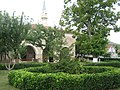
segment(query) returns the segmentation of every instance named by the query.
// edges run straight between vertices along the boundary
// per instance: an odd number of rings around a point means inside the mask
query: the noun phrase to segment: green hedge
[[[57,72],[62,72],[66,73],[75,74],[90,73],[100,73],[105,71],[109,69],[105,67],[103,67],[95,66],[97,67],[89,66],[90,67],[86,66],[88,67],[82,65],[85,65],[78,61],[70,61],[68,62],[62,62],[53,64],[49,64],[50,68],[52,68],[52,70],[55,70]]]
[[[118,61],[114,61],[110,62],[106,62],[94,63],[89,63],[84,66],[110,66],[120,68],[120,62]]]
[[[80,72],[85,73],[83,74],[70,74],[61,72],[57,72],[60,70],[54,70],[48,65],[45,66],[37,67],[32,67],[20,70],[12,71],[9,73],[8,77],[10,85],[12,85],[23,90],[98,90],[110,88],[114,88],[119,86],[118,83],[120,83],[119,81],[117,84],[114,81],[109,85],[113,85],[112,86],[106,85],[108,84],[108,80],[107,79],[111,80],[114,78],[114,74],[118,73],[120,76],[120,73],[119,73],[115,71],[111,71],[115,69],[111,67],[105,67],[87,66],[81,67]],[[93,73],[91,74],[86,74],[88,73]],[[113,77],[110,79],[109,78],[109,77]],[[104,73],[99,73],[102,72]],[[116,78],[118,77],[117,75]],[[105,77],[106,79],[104,79]],[[113,84],[115,83],[115,85]],[[116,82],[116,79],[115,80]]]
[[[0,63],[0,70],[6,70],[5,65]]]
[[[107,90],[120,87],[120,69],[115,69],[111,71],[102,72],[104,73],[88,74],[70,74],[61,72],[57,73],[34,73],[22,70],[11,71],[8,76],[9,84],[21,89],[22,90]]]
[[[46,63],[42,63],[32,62],[28,62],[26,63],[19,63],[15,64],[14,69],[13,67],[14,70],[19,69],[28,68],[29,67],[33,67],[44,66],[48,64]],[[1,63],[3,64],[0,64],[0,70],[6,70],[5,64]]]
[[[92,66],[81,66],[78,68],[79,67],[76,68],[72,67],[65,71],[58,69],[54,69],[50,66],[48,65],[44,65],[46,66],[36,67],[32,67],[24,69],[26,71],[32,72],[35,73],[55,73],[62,72],[72,74],[81,74],[86,73],[90,74],[97,73],[101,73],[107,71],[109,71],[115,68],[110,67],[106,67]]]
[[[56,72],[54,69],[53,71],[49,65],[45,65],[45,66],[36,67],[32,67],[23,69],[25,71],[36,73],[52,73]]]
[[[120,62],[109,62],[99,63],[94,63],[86,64],[86,66],[83,66],[79,63],[81,62],[61,62],[63,63],[49,64],[45,64],[39,63],[37,63],[42,65],[38,65],[40,67],[36,67],[35,62],[32,68],[31,63],[31,65],[27,65],[31,67],[29,68],[25,68],[26,66],[24,65],[24,69],[12,71],[9,73],[8,78],[10,85],[12,85],[23,90],[107,90],[116,88],[120,87],[120,69],[118,68],[113,68],[116,67],[118,67],[118,64],[116,64]],[[107,66],[114,66],[114,67],[105,67]],[[103,65],[100,65],[101,63]],[[27,64],[29,63],[24,63]],[[96,64],[100,64],[98,65]],[[35,65],[35,68],[34,66]]]
[[[20,69],[32,67],[44,66],[48,64],[47,63],[43,63],[33,62],[27,62],[25,63],[17,63],[14,68],[15,69]]]

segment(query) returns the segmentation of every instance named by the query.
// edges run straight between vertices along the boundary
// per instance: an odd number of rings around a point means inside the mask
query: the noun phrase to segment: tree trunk
[[[12,59],[9,52],[5,54],[5,59],[6,61],[5,66],[7,70],[12,70],[14,68],[15,64],[15,60],[12,60]]]

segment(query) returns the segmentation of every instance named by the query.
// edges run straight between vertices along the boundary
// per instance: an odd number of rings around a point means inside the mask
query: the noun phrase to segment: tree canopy
[[[34,27],[36,28],[34,28],[29,32],[27,40],[28,42],[38,47],[41,47],[43,50],[44,57],[45,55],[47,60],[49,57],[54,58],[57,60],[57,59],[61,59],[59,57],[60,51],[62,48],[64,44],[63,37],[64,39],[64,32],[62,32],[58,29],[60,28],[54,27],[55,28],[49,27],[44,27],[43,25],[39,24],[38,24]],[[44,60],[45,60],[45,59],[43,56]]]
[[[67,30],[69,30],[75,32],[75,35],[77,39],[77,44],[76,42],[78,49],[77,47],[79,53],[91,54],[94,56],[98,56],[103,54],[106,52],[105,50],[107,43],[107,38],[110,33],[110,29],[111,30],[117,31],[116,32],[120,30],[116,23],[120,18],[120,12],[115,12],[114,4],[115,4],[119,1],[117,0],[76,0],[76,2],[73,2],[73,0],[64,0],[64,9],[62,17],[60,21],[60,24]]]
[[[26,39],[26,34],[27,36],[28,31],[30,28],[30,23],[28,19],[28,17],[27,19],[23,13],[22,14],[21,16],[15,16],[15,14],[14,12],[12,16],[10,16],[6,11],[2,12],[1,10],[0,15],[0,50],[1,60],[4,60],[8,58],[10,59],[11,55],[13,59],[18,58],[19,48],[22,43],[22,41]],[[6,58],[3,58],[4,57]]]

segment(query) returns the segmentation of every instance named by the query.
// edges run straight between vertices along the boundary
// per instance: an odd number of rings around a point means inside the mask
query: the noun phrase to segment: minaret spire
[[[43,2],[43,11],[47,11],[46,10],[45,0]]]
[[[46,9],[45,0],[43,2],[42,15],[41,17],[42,23],[44,26],[48,26],[47,22],[48,16],[47,18],[47,13]]]

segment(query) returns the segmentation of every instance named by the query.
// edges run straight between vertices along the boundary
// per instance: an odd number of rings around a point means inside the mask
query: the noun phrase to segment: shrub
[[[9,82],[10,84],[23,90],[107,90],[119,87],[120,85],[120,69],[115,69],[115,70],[103,72],[104,73],[90,74],[80,74],[82,75],[74,74],[70,74],[61,72],[57,73],[49,73],[45,74],[43,73],[35,74],[37,73],[28,72],[23,70],[11,71],[8,76]]]
[[[23,70],[35,73],[50,73],[55,72],[51,69],[52,68],[47,65],[43,66],[37,67],[32,67],[23,69]]]
[[[50,67],[51,69],[56,71],[57,72],[62,72],[66,73],[75,74],[90,73],[100,73],[105,71],[108,70],[108,67],[100,67],[86,66],[88,67],[84,66],[82,66],[84,65],[80,63],[82,62],[76,61],[70,61],[68,62],[63,62],[52,64],[50,64]],[[110,67],[109,70],[111,69]]]
[[[81,69],[82,65],[79,61],[61,61],[63,62],[52,64],[50,64],[50,66],[52,69],[58,71],[56,72],[60,72],[73,73],[77,73],[77,71],[81,72],[79,70]],[[76,72],[75,70],[76,68]]]
[[[28,62],[26,63],[17,63],[14,68],[15,69],[21,69],[31,67],[35,67],[47,65],[47,63],[43,63],[33,62]]]
[[[32,62],[28,62],[26,63],[19,63],[15,64],[14,69],[13,67],[14,70],[19,69],[28,68],[29,67],[33,67],[44,66],[48,64],[46,63],[40,63]],[[0,64],[0,70],[6,70],[6,68],[4,64],[2,64],[4,63]]]
[[[0,70],[6,70],[5,65],[1,63],[0,64]]]
[[[89,66],[83,66],[80,62],[68,61],[70,62],[63,62],[52,64],[44,64],[38,67],[32,67],[19,70],[11,71],[8,76],[8,78],[10,85],[12,85],[23,90],[107,90],[116,88],[120,87],[120,70],[119,68],[109,67],[105,67],[105,65],[107,66],[112,66],[116,63],[114,62],[110,62],[113,64],[111,64],[108,62],[110,64],[106,65],[106,61],[105,64],[97,66],[90,66],[89,65],[94,63],[87,64],[85,64]],[[94,64],[96,64],[95,62]]]
[[[120,68],[120,62],[118,61],[113,61],[111,62],[106,62],[94,63],[88,63],[84,66],[110,66]]]
[[[101,73],[107,71],[113,70],[115,68],[109,67],[105,67],[91,66],[86,66],[74,68],[69,69],[68,71],[64,71],[59,69],[54,69],[47,65],[46,66],[36,67],[32,67],[24,69],[23,70],[35,73],[55,73],[62,72],[72,74],[81,74],[86,73],[91,74],[95,73],[93,74],[97,73]]]

